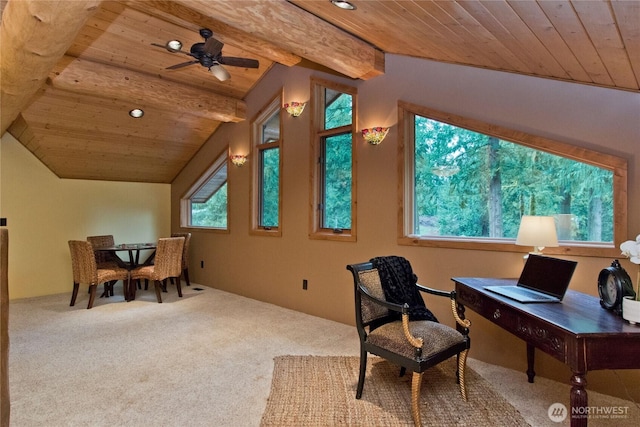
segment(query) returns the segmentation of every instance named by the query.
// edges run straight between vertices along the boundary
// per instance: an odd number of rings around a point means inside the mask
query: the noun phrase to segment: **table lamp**
[[[518,233],[515,244],[523,246],[533,246],[534,250],[530,253],[541,255],[541,251],[546,247],[559,247],[558,242],[556,228],[554,218],[550,216],[528,216],[526,215],[522,217]],[[525,259],[529,256],[526,254]]]

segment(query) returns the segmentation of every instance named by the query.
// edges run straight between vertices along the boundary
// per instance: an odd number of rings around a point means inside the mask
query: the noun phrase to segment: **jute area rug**
[[[369,356],[367,371],[362,398],[358,401],[355,397],[359,367],[359,357],[279,356],[274,359],[274,371],[270,394],[261,422],[261,427],[344,426],[412,426],[411,407],[411,372],[399,378],[399,368],[378,357]],[[529,426],[517,410],[491,388],[488,382],[467,366],[466,377],[468,401],[463,401],[455,377],[455,357],[424,372],[421,393],[421,413],[423,426]]]

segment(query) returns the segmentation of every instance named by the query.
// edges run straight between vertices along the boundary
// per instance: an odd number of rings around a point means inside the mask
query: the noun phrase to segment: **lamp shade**
[[[529,246],[533,246],[536,254],[545,247],[559,247],[558,242],[556,228],[554,218],[550,216],[523,216],[520,225],[516,241],[516,245]]]

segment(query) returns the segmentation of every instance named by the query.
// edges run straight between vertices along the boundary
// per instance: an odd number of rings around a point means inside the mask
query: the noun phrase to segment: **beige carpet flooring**
[[[97,299],[93,309],[86,310],[88,295],[81,291],[75,307],[69,307],[70,292],[66,294],[11,301],[9,325],[11,345],[9,367],[11,402],[11,427],[60,426],[259,426],[270,390],[275,357],[285,355],[358,356],[358,338],[354,327],[311,316],[203,286],[184,287],[184,298],[177,298],[174,286],[164,295],[164,304],[157,304],[152,290],[139,292],[136,301],[125,303],[118,283],[115,296],[107,299]],[[569,386],[541,378],[529,385],[524,374],[474,360],[472,347],[468,363],[520,412],[528,423],[534,426],[568,425],[568,419],[561,423],[553,423],[546,414],[551,403],[561,402],[568,406]],[[629,408],[626,419],[589,419],[589,426],[636,426],[640,415],[640,409],[633,403],[590,392],[589,405],[615,405]]]

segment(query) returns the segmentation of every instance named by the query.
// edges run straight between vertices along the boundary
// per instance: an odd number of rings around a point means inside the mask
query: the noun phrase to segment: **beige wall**
[[[1,140],[0,171],[0,216],[7,218],[11,242],[9,257],[9,297],[13,299],[60,293],[71,293],[72,279],[68,240],[84,240],[89,235],[113,234],[116,242],[130,242],[151,241],[170,234],[170,185],[59,179],[34,156],[9,134],[5,133]]]
[[[381,146],[358,145],[357,243],[312,240],[308,239],[309,195],[309,112],[305,111],[299,118],[284,115],[283,234],[281,238],[249,236],[250,161],[241,168],[229,169],[230,234],[193,231],[190,272],[192,281],[345,323],[353,324],[353,298],[352,281],[344,265],[380,255],[400,254],[411,261],[421,283],[443,289],[452,289],[451,276],[513,277],[518,275],[522,265],[522,253],[456,250],[398,246],[396,242],[397,210],[397,128],[393,127]],[[285,102],[309,100],[311,74],[358,87],[359,129],[375,125],[394,126],[397,121],[397,101],[401,100],[438,109],[623,157],[629,160],[629,239],[640,233],[640,186],[634,184],[640,180],[640,130],[638,126],[639,98],[637,93],[611,90],[387,55],[386,74],[369,81],[353,81],[298,68],[274,67],[247,98],[248,116],[253,116],[283,87]],[[249,121],[223,125],[172,184],[172,229],[179,228],[179,199],[228,143],[232,152],[249,152]],[[471,357],[525,371],[525,344],[470,312],[473,323]],[[588,374],[589,388],[620,395],[620,381],[636,400],[640,399],[640,372],[634,371],[613,375],[604,371]],[[610,258],[575,258],[579,264],[570,288],[596,295],[596,278],[600,269],[610,264]],[[540,353],[536,367],[538,374],[566,381],[570,374],[564,365]],[[441,320],[448,319],[448,304],[427,301]],[[302,290],[302,279],[309,280],[308,290]],[[633,267],[628,261],[622,261],[627,270]]]

